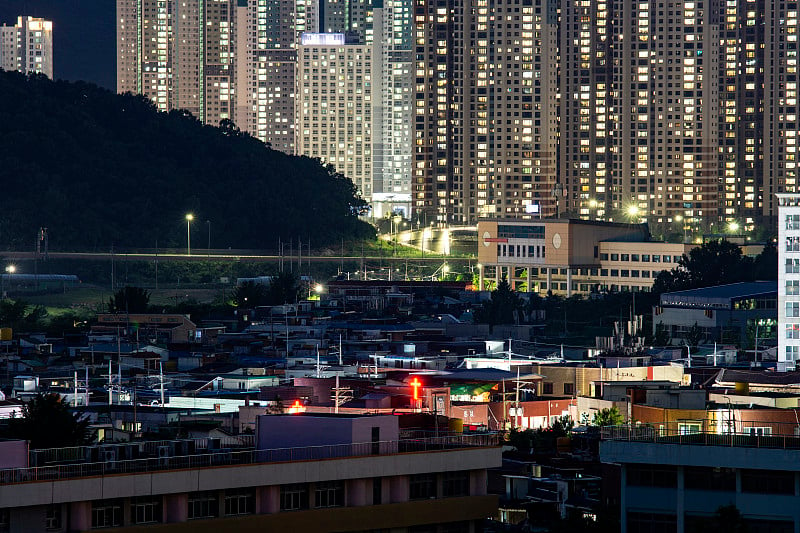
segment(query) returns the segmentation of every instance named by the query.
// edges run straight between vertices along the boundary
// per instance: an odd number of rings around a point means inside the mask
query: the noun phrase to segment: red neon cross
[[[417,377],[414,377],[410,384],[413,389],[413,396],[414,400],[418,400],[419,398],[419,389],[422,385],[419,381]]]

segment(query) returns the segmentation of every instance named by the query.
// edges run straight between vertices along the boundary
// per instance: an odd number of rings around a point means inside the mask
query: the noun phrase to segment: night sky
[[[112,90],[116,89],[115,20],[115,10],[116,2],[112,0],[0,0],[0,24],[14,25],[17,16],[26,15],[45,18],[53,21],[54,43],[54,77],[59,79],[88,81]]]

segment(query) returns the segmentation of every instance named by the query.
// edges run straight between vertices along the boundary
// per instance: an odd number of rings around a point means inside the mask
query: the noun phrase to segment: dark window
[[[131,520],[133,524],[145,524],[162,522],[162,501],[160,497],[147,497],[135,497],[131,499]]]
[[[618,261],[619,259],[619,254],[613,253],[611,255],[611,260],[614,261]]]
[[[45,515],[45,526],[47,531],[62,530],[62,509],[60,503],[55,505],[51,505],[46,508]]]
[[[735,470],[726,468],[696,467],[686,467],[684,477],[685,488],[689,489],[719,491],[735,491],[736,487],[736,479]]]
[[[677,488],[677,472],[674,467],[649,465],[628,465],[627,470],[627,486],[639,486],[660,487]]]
[[[442,475],[442,482],[443,496],[446,497],[465,496],[469,495],[469,472],[465,471],[458,472],[448,472]]]
[[[206,491],[204,492],[198,492],[190,493],[188,497],[188,519],[194,519],[217,517],[219,509],[217,492],[211,491]]]
[[[436,474],[419,474],[410,476],[409,481],[409,499],[417,499],[434,498],[437,496],[436,483]]]
[[[542,385],[542,393],[545,394],[553,394],[553,383],[551,382],[544,382]]]
[[[742,469],[741,474],[742,492],[760,493],[769,494],[794,494],[794,472],[759,470],[752,470]]]
[[[372,489],[373,495],[373,505],[378,505],[382,503],[382,478],[373,478],[373,485]]]
[[[280,491],[280,509],[284,511],[292,510],[307,509],[309,505],[309,497],[307,484],[298,483],[292,484],[282,485]]]
[[[575,394],[575,388],[574,383],[564,383],[564,388],[563,386],[564,394],[569,396]]]
[[[238,489],[226,490],[224,499],[225,509],[225,515],[238,515],[251,514],[255,512],[255,488],[245,488],[243,489]]]
[[[314,497],[315,507],[336,507],[344,505],[344,481],[328,481],[316,483],[314,491]]]
[[[116,527],[122,526],[123,518],[122,514],[123,508],[121,500],[101,500],[92,502],[92,523],[91,527],[94,529]]]
[[[675,515],[652,513],[628,512],[627,518],[628,520],[628,533],[674,533],[677,529],[677,520]]]

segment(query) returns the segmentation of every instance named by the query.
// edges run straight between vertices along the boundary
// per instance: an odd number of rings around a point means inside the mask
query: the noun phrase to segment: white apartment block
[[[297,154],[320,158],[324,164],[333,165],[338,171],[352,180],[364,198],[371,198],[373,191],[372,126],[372,46],[363,44],[346,44],[345,34],[338,33],[313,34],[304,34],[297,51],[297,77],[295,127],[295,145]]]
[[[778,324],[778,371],[794,370],[800,357],[800,194],[778,194]]]
[[[378,218],[399,210],[409,216],[411,205],[411,187],[413,123],[413,57],[411,33],[411,0],[385,0],[382,7],[373,9],[374,39],[372,43],[373,73],[373,179],[374,188],[372,197],[374,216]]]
[[[19,16],[15,26],[3,25],[0,29],[0,68],[7,71],[16,71],[27,73],[43,74],[52,79],[53,75],[53,21],[27,16]]]

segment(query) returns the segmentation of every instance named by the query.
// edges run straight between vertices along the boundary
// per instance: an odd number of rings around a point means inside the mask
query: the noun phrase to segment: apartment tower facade
[[[325,164],[331,164],[340,172],[351,179],[364,197],[370,198],[373,192],[372,171],[372,84],[371,45],[350,43],[344,33],[305,33],[297,49],[298,75],[296,97],[296,148],[298,154],[319,158]]]
[[[415,74],[415,128],[412,188],[414,208],[421,211],[427,220],[445,223],[472,223],[482,217],[530,217],[539,209],[544,216],[556,215],[558,208],[557,136],[558,118],[557,52],[558,14],[556,1],[525,0],[521,2],[502,0],[471,0],[464,2],[449,0],[416,0],[414,4]]]
[[[14,26],[3,25],[0,29],[0,68],[7,71],[16,71],[27,73],[43,74],[49,78],[53,79],[53,21],[27,16],[20,16]]]
[[[184,109],[204,123],[217,125],[224,120],[232,120],[235,109],[233,34],[234,2],[230,0],[201,0],[194,2],[175,0],[117,0],[117,92],[142,94],[151,99],[160,111]]]

